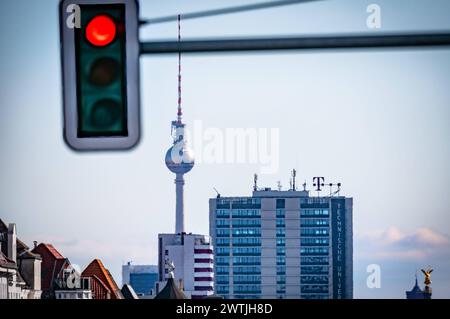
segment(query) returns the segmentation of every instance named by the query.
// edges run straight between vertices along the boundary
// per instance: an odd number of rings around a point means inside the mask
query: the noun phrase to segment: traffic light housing
[[[64,137],[69,146],[77,150],[119,150],[132,148],[138,142],[140,134],[139,103],[139,66],[138,5],[136,0],[62,0],[60,5],[61,44],[63,77],[64,121]]]

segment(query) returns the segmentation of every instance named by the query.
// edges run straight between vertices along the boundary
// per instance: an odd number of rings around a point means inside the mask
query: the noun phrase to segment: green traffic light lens
[[[99,86],[106,86],[110,84],[116,80],[118,76],[119,72],[119,65],[117,61],[112,58],[107,57],[105,58],[101,58],[95,61],[92,65],[89,76],[89,81],[93,84]]]
[[[109,129],[114,126],[119,122],[121,115],[121,109],[120,104],[115,101],[111,99],[104,99],[95,103],[91,111],[90,118],[92,126],[97,128],[103,130]]]

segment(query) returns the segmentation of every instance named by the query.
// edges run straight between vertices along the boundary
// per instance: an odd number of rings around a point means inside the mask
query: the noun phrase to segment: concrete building
[[[193,234],[186,234],[159,234],[159,282],[157,288],[157,294],[164,286],[169,277],[168,261],[172,262],[174,267],[174,282],[178,284],[183,290],[185,295],[191,298],[202,298],[214,294],[213,249],[209,236]]]
[[[324,197],[312,197],[307,190],[299,191],[292,189],[287,191],[266,189],[257,189],[256,182],[252,196],[242,197],[221,197],[210,199],[210,235],[213,241],[215,261],[215,293],[231,299],[260,298],[303,298],[308,299],[353,298],[352,234],[352,199],[336,195]]]
[[[133,289],[136,294],[141,297],[154,295],[154,291],[155,285],[158,280],[158,266],[154,265],[132,265],[130,261],[127,264],[122,266],[122,286],[126,285],[130,285]]]

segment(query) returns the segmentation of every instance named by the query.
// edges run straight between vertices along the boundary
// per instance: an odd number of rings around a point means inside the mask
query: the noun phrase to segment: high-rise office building
[[[210,200],[210,234],[213,241],[215,260],[215,293],[229,299],[262,298],[340,299],[353,297],[352,237],[352,198],[341,197],[336,193],[326,197],[314,197],[309,195],[309,191],[288,190],[288,191],[266,189],[260,190],[255,187],[251,197],[218,197]]]

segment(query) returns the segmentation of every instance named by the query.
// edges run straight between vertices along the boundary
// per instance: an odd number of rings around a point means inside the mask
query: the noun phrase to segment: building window
[[[261,261],[260,257],[233,257],[233,265],[260,265]]]
[[[328,246],[329,244],[329,238],[322,238],[318,237],[320,238],[301,238],[300,240],[301,246]]]
[[[328,247],[303,247],[305,248],[300,248],[300,251],[301,255],[313,255],[311,256],[318,255],[328,255],[329,251]]]
[[[216,233],[217,237],[229,237],[230,235],[230,229],[226,229],[228,228],[220,229],[220,228],[216,230]]]
[[[277,246],[284,246],[285,244],[285,238],[277,238],[276,241]]]
[[[285,218],[285,210],[283,209],[276,209],[276,217],[279,218]]]
[[[238,266],[233,268],[233,274],[260,274],[261,272],[261,270],[259,266]]]
[[[219,246],[229,246],[230,244],[230,238],[226,238],[227,237],[223,238],[216,238],[216,245]]]
[[[229,276],[218,275],[220,276],[216,276],[216,283],[219,284],[229,284]]]
[[[257,237],[261,236],[261,232],[260,228],[240,228],[234,229],[233,227],[232,231],[232,235],[237,237],[240,236],[245,237],[243,236],[253,237]]]
[[[276,221],[276,227],[285,227],[285,219],[283,218],[277,218]]]
[[[216,227],[221,228],[225,228],[230,227],[230,220],[228,219],[216,219]]]
[[[323,226],[328,226],[329,224],[329,219],[321,218],[310,218],[308,219],[304,218],[306,219],[301,219],[300,222],[301,227],[306,227]]]
[[[300,212],[300,216],[303,217],[328,217],[329,215],[329,210],[327,209],[302,209]]]
[[[276,231],[276,236],[279,237],[285,237],[285,228],[277,228]]]
[[[230,216],[230,210],[228,209],[216,209],[216,218],[229,218]]]
[[[281,265],[277,265],[276,270],[277,268],[277,275],[285,275],[286,271],[286,267]]]
[[[233,246],[260,246],[261,244],[261,239],[259,238],[247,238],[243,237],[245,238],[233,238],[232,242]]]
[[[217,247],[216,250],[216,255],[219,256],[226,256],[230,255],[230,247]]]
[[[316,256],[318,257],[301,257],[301,265],[328,265],[329,263],[329,257],[320,257]]]
[[[261,254],[261,248],[259,247],[233,247],[233,255],[236,256],[240,256],[244,255],[251,256],[260,256]]]
[[[233,227],[260,227],[261,223],[261,220],[259,219],[233,219],[232,224]]]
[[[284,209],[285,207],[285,199],[276,199],[276,208],[279,209]]]
[[[259,275],[236,275],[234,276],[233,277],[233,283],[234,285],[241,284],[260,284],[261,282],[261,276]]]
[[[221,266],[222,267],[216,267],[216,270],[217,274],[229,274],[229,267],[225,267]]]
[[[230,258],[228,257],[217,257],[216,260],[217,265],[227,265],[229,264]]]
[[[285,256],[286,252],[285,247],[277,247],[276,252],[278,257],[279,256]]]
[[[320,237],[320,236],[324,237],[325,236],[329,236],[329,229],[327,228],[301,228],[301,230],[300,232],[301,236],[315,236]]]
[[[283,255],[283,257],[277,256],[276,261],[277,265],[285,265],[286,263],[286,259]]]

